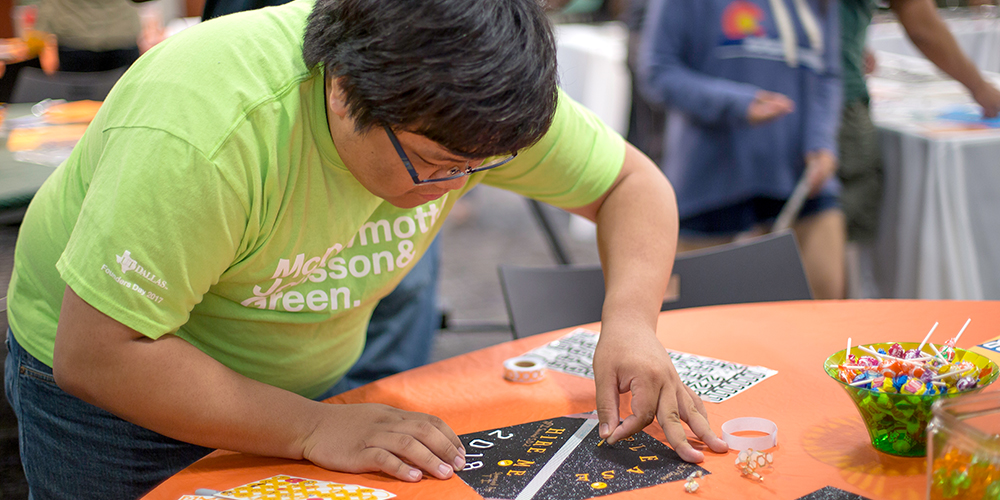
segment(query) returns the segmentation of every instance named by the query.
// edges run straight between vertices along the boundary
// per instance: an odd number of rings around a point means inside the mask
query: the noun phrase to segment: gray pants
[[[839,166],[837,174],[842,186],[840,202],[846,218],[848,241],[866,243],[873,242],[877,235],[883,187],[883,169],[876,131],[870,117],[868,104],[861,101],[844,104],[838,137],[839,153]]]

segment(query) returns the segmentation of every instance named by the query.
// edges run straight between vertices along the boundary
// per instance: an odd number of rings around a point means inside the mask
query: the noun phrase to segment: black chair
[[[11,103],[28,103],[37,102],[47,98],[56,99],[63,99],[68,101],[85,100],[103,101],[112,88],[127,68],[123,67],[114,70],[95,72],[58,72],[50,76],[38,68],[26,67],[19,72],[10,100]]]
[[[540,268],[531,268],[500,265],[499,270],[500,282],[514,339],[557,329],[585,323],[600,321],[605,289],[602,269],[598,266],[567,266],[563,265]]]
[[[675,259],[670,285],[661,310],[739,303],[813,299],[793,234],[789,231],[767,235],[751,240],[680,254]],[[499,266],[500,281],[514,338],[521,337],[600,320],[605,289],[602,271],[599,266],[559,266],[540,268]]]

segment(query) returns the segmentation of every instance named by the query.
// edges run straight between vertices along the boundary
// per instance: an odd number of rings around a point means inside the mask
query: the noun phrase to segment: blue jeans
[[[8,329],[7,334],[8,353],[5,364],[5,386],[7,398],[17,417],[21,460],[30,491],[29,500],[54,500],[81,497],[128,499],[138,498],[164,480],[213,450],[175,440],[130,423],[64,392],[55,384],[51,368],[24,351]]]
[[[17,417],[21,459],[32,500],[64,499],[81,497],[125,499],[138,498],[164,480],[213,450],[175,440],[130,423],[64,392],[55,384],[52,369],[23,350],[8,329],[8,353],[5,366],[5,386],[7,398]],[[425,364],[429,357],[434,335],[440,323],[440,313],[435,305],[438,277],[439,249],[436,241],[391,294],[383,299],[376,308],[368,331],[368,343],[361,357],[345,378],[318,399],[325,399],[338,393],[391,374]]]

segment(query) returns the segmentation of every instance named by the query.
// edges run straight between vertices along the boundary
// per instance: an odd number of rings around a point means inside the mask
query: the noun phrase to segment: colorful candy
[[[837,367],[838,378],[846,384],[879,392],[917,394],[951,393],[967,391],[978,387],[980,379],[988,378],[992,368],[987,368],[981,373],[976,365],[967,361],[949,362],[944,350],[938,352],[934,344],[927,344],[938,353],[934,354],[914,349],[904,350],[897,342],[887,350],[880,348],[876,350],[863,346],[857,346],[857,349],[878,354],[879,358],[872,356],[860,356],[848,355],[848,361]],[[935,382],[942,384],[936,387],[930,384]],[[954,350],[950,357],[954,361]]]
[[[905,352],[901,345],[897,343],[893,343],[889,350],[885,353],[895,358],[903,358]]]
[[[978,389],[996,379],[996,365],[979,363],[979,356],[955,347],[962,332],[944,344],[927,343],[936,328],[936,323],[917,348],[906,349],[901,343],[861,345],[852,348],[850,338],[841,365],[828,365],[829,372],[844,383],[864,422],[874,447],[883,452],[904,456],[922,456],[926,454],[927,427],[931,414],[931,406],[938,398]]]
[[[957,448],[949,447],[945,452],[937,455],[933,460],[931,485],[930,490],[930,500],[961,499],[993,499],[1000,498],[1000,464],[995,459],[979,456]]]

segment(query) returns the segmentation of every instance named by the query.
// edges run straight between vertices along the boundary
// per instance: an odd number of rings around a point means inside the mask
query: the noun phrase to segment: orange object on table
[[[23,40],[19,38],[5,38],[0,40],[0,61],[11,64],[23,61],[33,57],[27,43]]]
[[[931,342],[942,342],[957,333],[968,317],[973,319],[960,342],[965,349],[994,337],[1000,328],[1000,303],[985,301],[923,301],[881,300],[777,302],[685,309],[661,313],[658,324],[658,339],[673,350],[778,370],[777,374],[720,404],[706,403],[712,427],[721,436],[721,424],[736,417],[755,416],[773,421],[779,429],[778,445],[772,449],[774,463],[761,482],[744,478],[734,464],[738,451],[720,455],[695,442],[707,458],[701,465],[709,470],[692,499],[796,499],[829,485],[876,500],[915,500],[927,497],[925,458],[900,458],[875,451],[860,416],[845,392],[824,373],[823,362],[831,354],[843,348],[848,336],[857,345],[888,341],[919,341],[936,321],[941,324]],[[568,334],[565,329],[498,345],[399,374],[331,398],[332,403],[377,402],[440,416],[458,435],[593,410],[596,406],[593,380],[553,371],[537,384],[516,384],[503,379],[503,361]],[[175,500],[200,488],[222,490],[279,474],[356,484],[387,490],[407,499],[474,499],[481,498],[457,476],[448,480],[426,479],[409,484],[382,474],[350,474],[329,471],[306,462],[216,451],[165,481],[143,498]],[[683,480],[613,495],[617,499],[687,498]],[[644,430],[662,441],[663,432],[655,423]],[[627,396],[623,398],[623,417],[629,409]],[[1000,383],[984,390],[1000,391]]]
[[[45,145],[50,144],[58,145],[75,143],[81,138],[87,128],[87,124],[67,124],[42,127],[12,129],[8,137],[7,148],[10,152],[35,150]]]
[[[51,105],[45,111],[43,116],[47,123],[56,124],[83,123],[87,123],[91,122],[103,103],[103,101],[83,100]]]

